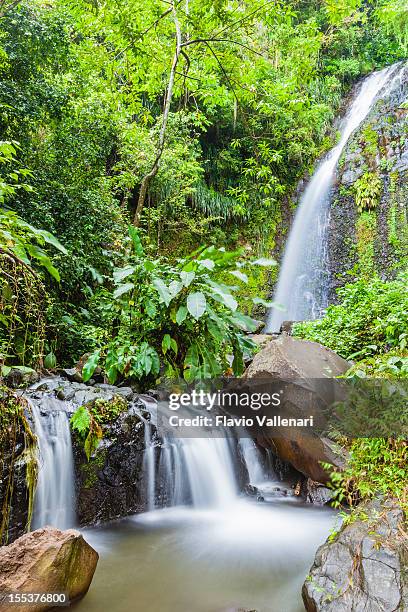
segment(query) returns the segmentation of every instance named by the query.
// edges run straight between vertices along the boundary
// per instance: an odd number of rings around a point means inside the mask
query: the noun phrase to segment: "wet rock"
[[[302,494],[307,502],[312,504],[321,506],[325,505],[329,503],[333,497],[333,490],[328,488],[324,486],[320,483],[309,478],[304,481],[302,488]]]
[[[293,326],[297,321],[293,321],[287,320],[289,321],[283,321],[280,327],[279,333],[280,331],[281,335],[283,333],[290,335],[291,335],[292,330]]]
[[[38,381],[40,377],[39,373],[32,369],[27,367],[21,366],[16,367],[12,367],[10,371],[3,379],[4,383],[9,387],[14,388],[19,388],[26,387]]]
[[[397,79],[391,80],[365,119],[349,140],[343,153],[342,160],[337,170],[338,180],[332,191],[328,238],[329,298],[330,303],[336,303],[338,288],[358,277],[359,267],[369,265],[386,280],[394,278],[398,264],[407,255],[406,242],[406,203],[408,196],[408,141],[406,137],[408,122],[408,115],[401,106],[407,98],[408,90],[408,63],[398,71]],[[358,247],[361,243],[361,224],[359,230],[359,223],[361,216],[356,203],[356,181],[367,172],[373,173],[381,180],[381,195],[370,215],[375,216],[370,238],[373,252],[372,263],[360,257]]]
[[[133,406],[121,415],[111,425],[105,426],[104,439],[88,463],[86,458],[81,441],[74,438],[74,456],[77,478],[76,486],[77,490],[77,517],[80,525],[90,525],[100,522],[110,520],[145,510],[147,506],[146,493],[147,487],[145,482],[143,465],[145,445],[145,439],[144,422]]]
[[[80,371],[75,367],[74,368],[70,368],[64,369],[61,370],[62,375],[66,377],[69,381],[81,383],[83,382],[82,375]]]
[[[94,574],[98,560],[98,554],[84,539],[80,533],[74,530],[61,531],[50,527],[46,527],[25,535],[16,540],[12,545],[0,547],[0,583],[2,592],[43,593],[66,593],[69,601],[75,601],[84,596],[88,590]],[[12,606],[14,612],[40,612],[53,608],[53,603],[39,603],[41,604],[20,605],[16,604]]]
[[[406,572],[408,560],[408,537],[406,531],[406,520],[402,509],[392,499],[384,502],[377,499],[361,508],[368,520],[358,520],[342,528],[336,539],[325,543],[318,549],[310,574],[303,585],[302,594],[306,610],[310,612],[394,612],[406,610],[408,599],[408,582]]]
[[[258,379],[262,381],[286,379],[317,381],[328,379],[341,375],[348,369],[350,364],[331,350],[319,344],[298,339],[285,335],[281,335],[270,342],[258,353],[244,375],[244,379]],[[290,463],[297,471],[316,481],[326,483],[329,477],[321,463],[330,463],[340,467],[344,461],[339,448],[330,439],[316,435],[313,431],[305,433],[304,429],[293,427],[281,431],[278,436],[273,428],[264,428],[257,441],[263,447],[271,450],[283,460]],[[302,417],[302,389],[299,385],[289,397],[285,395],[284,402],[281,406],[281,412],[285,411],[285,416]]]
[[[13,392],[1,390],[0,395],[0,545],[9,543],[24,533],[30,521],[30,497],[33,493],[33,487],[35,479],[33,452],[35,445],[35,439],[28,423],[28,414],[9,421],[7,408],[18,398]]]

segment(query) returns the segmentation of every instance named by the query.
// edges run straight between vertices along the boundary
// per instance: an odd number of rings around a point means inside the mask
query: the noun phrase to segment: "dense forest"
[[[343,118],[365,78],[390,66],[401,71],[408,55],[408,10],[405,0],[54,0],[0,0],[0,412],[0,542],[21,534],[21,528],[5,536],[14,515],[12,482],[17,439],[23,439],[28,504],[25,519],[30,527],[38,471],[30,462],[35,454],[35,430],[24,400],[11,387],[25,388],[42,376],[66,376],[80,384],[118,385],[139,394],[180,379],[191,384],[226,376],[240,377],[266,338],[260,335],[268,311],[291,309],[273,300],[287,241],[303,193],[319,162],[340,142]],[[406,78],[400,75],[399,92],[382,90],[383,106],[373,106],[345,143],[332,188],[328,264],[332,282],[324,309],[288,327],[293,342],[313,341],[348,361],[337,373],[349,380],[382,379],[403,385],[408,375],[408,263],[407,182],[408,100]],[[358,506],[344,521],[347,526],[359,517],[358,504],[379,494],[397,500],[404,513],[408,511],[406,436],[387,437],[336,439],[348,457],[339,468],[323,455],[334,506]],[[88,466],[99,469],[107,456],[97,454],[102,438],[122,439],[108,429],[129,408],[122,396],[88,400],[86,393],[70,419],[72,436],[85,454],[81,475],[92,490],[97,479]],[[81,521],[85,525],[131,513],[130,507]],[[283,455],[304,478],[311,475]],[[407,425],[405,408],[400,423]]]

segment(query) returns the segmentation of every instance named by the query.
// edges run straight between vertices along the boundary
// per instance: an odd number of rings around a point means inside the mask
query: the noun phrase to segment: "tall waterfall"
[[[49,396],[44,396],[40,402],[30,399],[34,421],[35,432],[38,439],[38,457],[39,471],[34,503],[33,528],[36,529],[48,525],[62,529],[66,529],[73,526],[75,521],[75,511],[74,470],[70,428],[68,415],[65,411],[63,402]]]
[[[273,309],[269,312],[266,327],[267,332],[278,332],[283,320],[305,320],[318,318],[327,306],[329,277],[327,253],[327,236],[329,223],[330,191],[334,180],[337,163],[347,142],[352,134],[359,126],[368,114],[378,96],[398,69],[398,64],[372,74],[364,80],[341,125],[339,142],[319,164],[300,201],[286,246],[274,298],[275,302],[284,306],[285,312]]]

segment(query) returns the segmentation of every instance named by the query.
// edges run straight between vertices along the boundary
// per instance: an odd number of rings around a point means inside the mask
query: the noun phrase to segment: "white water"
[[[34,400],[30,400],[34,421],[35,432],[38,438],[38,451],[37,451],[39,471],[34,503],[33,524],[33,530],[47,525],[62,529],[66,529],[73,526],[75,522],[75,515],[74,511],[75,503],[74,474],[73,458],[69,420],[62,401],[44,395],[39,405]]]
[[[364,80],[341,126],[339,142],[319,164],[300,201],[286,246],[274,299],[276,303],[284,307],[285,311],[273,309],[269,312],[265,332],[277,332],[283,320],[306,320],[318,318],[327,306],[329,274],[327,263],[327,236],[329,224],[330,192],[334,180],[337,163],[348,140],[365,118],[379,95],[398,69],[398,65],[375,72]]]

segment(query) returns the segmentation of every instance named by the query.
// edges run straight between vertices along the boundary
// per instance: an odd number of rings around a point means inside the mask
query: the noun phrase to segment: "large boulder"
[[[50,527],[46,527],[24,535],[11,544],[0,548],[0,585],[3,593],[65,593],[70,602],[77,600],[85,595],[91,583],[98,561],[98,553],[86,542],[81,534],[74,530],[61,531]],[[37,604],[23,605],[13,604],[12,608],[14,612],[41,612],[52,608],[56,604],[43,602]]]
[[[334,542],[329,540],[319,548],[309,575],[303,586],[302,594],[307,612],[401,612],[408,609],[408,578],[407,574],[408,556],[408,537],[406,531],[406,521],[403,510],[393,501],[375,500],[362,509],[367,518],[358,520],[343,527]]]
[[[295,338],[288,335],[283,334],[275,338],[271,337],[271,341],[257,354],[244,374],[244,378],[267,378],[271,377],[280,378],[314,379],[331,378],[341,375],[350,367],[349,363],[333,351],[317,343]]]
[[[298,386],[291,388],[291,395],[285,394],[284,403],[281,407],[286,416],[295,417],[309,416],[310,401],[303,402],[302,391],[303,381],[308,394],[312,386],[316,389],[316,401],[322,393],[326,393],[324,381],[344,374],[351,364],[331,350],[317,343],[298,339],[284,334],[272,339],[256,356],[244,375],[244,379],[252,380],[252,383],[282,380],[295,380]],[[322,464],[328,463],[341,467],[345,461],[340,448],[332,441],[326,437],[321,437],[312,431],[305,433],[304,429],[293,427],[277,432],[272,428],[263,428],[262,433],[257,440],[261,446],[271,450],[282,459],[288,462],[297,470],[314,481],[325,483],[330,478]],[[301,415],[303,403],[307,406],[305,415]]]

